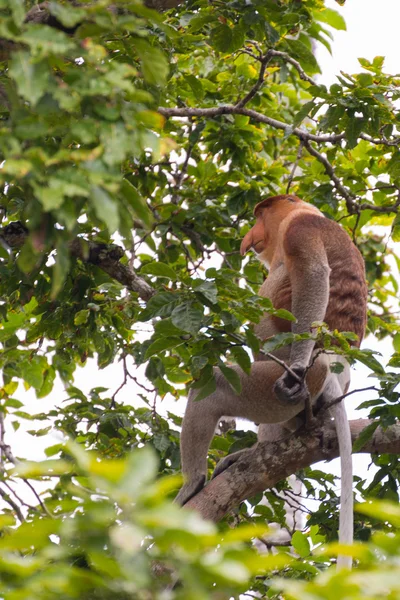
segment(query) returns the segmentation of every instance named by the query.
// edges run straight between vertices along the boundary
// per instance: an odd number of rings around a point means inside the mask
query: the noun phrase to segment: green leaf
[[[97,218],[103,222],[107,227],[110,234],[114,233],[119,227],[119,213],[117,204],[108,194],[105,190],[98,186],[92,186],[90,198],[96,214]]]
[[[396,334],[395,334],[393,338],[393,344],[394,350],[398,353],[400,353],[400,333]]]
[[[332,9],[327,8],[323,8],[322,10],[314,13],[317,20],[323,22],[327,24],[333,28],[339,30],[346,30],[346,23],[344,19],[341,14],[336,11]]]
[[[398,528],[400,527],[400,508],[397,504],[382,500],[380,501],[368,501],[368,502],[356,505],[355,510],[359,513],[372,517],[374,519],[378,519],[386,522],[386,521]]]
[[[25,15],[24,0],[12,0],[10,4],[12,16],[15,23],[19,28],[23,23],[25,18]]]
[[[67,243],[63,240],[58,240],[56,247],[56,253],[55,264],[53,270],[51,297],[52,299],[56,298],[58,294],[61,290],[68,274],[70,264],[69,251]]]
[[[379,421],[377,421],[372,423],[363,429],[362,431],[355,441],[353,445],[353,452],[357,452],[361,450],[364,446],[372,437],[375,431],[379,425]]]
[[[14,52],[11,59],[8,72],[9,76],[13,78],[16,83],[19,94],[34,107],[48,89],[49,75],[49,65],[45,62],[32,63],[31,55],[27,52],[19,51],[21,52]]]
[[[304,104],[300,110],[298,111],[293,120],[292,125],[293,127],[297,127],[309,114],[311,110],[315,107],[315,101],[313,100]]]
[[[35,267],[37,265],[40,254],[35,251],[32,245],[32,241],[30,236],[25,242],[18,256],[17,261],[18,268],[25,274],[29,274]]]
[[[212,376],[203,387],[200,388],[195,398],[195,402],[200,401],[205,398],[212,394],[216,389],[216,383],[215,378],[216,377]]]
[[[251,368],[251,360],[249,354],[245,351],[243,347],[239,346],[231,346],[230,351],[234,357],[237,363],[242,369],[246,374],[250,374]]]
[[[192,365],[192,369],[191,371],[196,374],[200,371],[206,366],[208,362],[208,358],[205,356],[193,356],[191,360]]]
[[[144,265],[141,269],[141,273],[149,274],[154,275],[161,278],[165,278],[171,281],[176,281],[177,277],[175,271],[170,267],[166,264],[161,262],[152,262]]]
[[[255,355],[259,352],[260,348],[260,340],[255,334],[253,329],[249,328],[245,332],[247,344]]]
[[[365,124],[365,119],[361,118],[353,117],[349,117],[348,122],[345,133],[347,141],[347,147],[350,149],[354,148],[358,142],[358,138]]]
[[[44,27],[40,25],[31,24],[29,28],[20,36],[20,40],[31,47],[31,54],[40,56],[40,57],[52,55],[62,55],[67,53],[74,49],[74,44],[65,33],[56,29],[49,27]]]
[[[290,332],[285,332],[283,333],[277,334],[272,337],[266,341],[263,345],[263,351],[266,352],[272,352],[272,351],[290,344],[294,341],[294,334]]]
[[[394,242],[400,242],[400,214],[397,214],[392,224],[392,227],[391,236]],[[399,164],[400,166],[400,162],[399,160]]]
[[[317,62],[313,54],[307,47],[304,43],[299,40],[290,39],[286,39],[285,43],[288,47],[289,53],[293,58],[297,58],[300,62],[311,66],[315,69],[319,70]]]
[[[305,558],[310,555],[310,544],[307,536],[300,531],[296,531],[292,536],[291,543],[293,547],[296,552],[301,558]]]
[[[339,374],[343,372],[344,371],[344,367],[343,363],[339,362],[333,362],[329,365],[331,373]]]
[[[237,372],[233,369],[220,362],[219,367],[224,376],[232,388],[235,392],[238,396],[241,392],[242,387],[240,377]]]
[[[74,318],[74,324],[77,325],[81,325],[87,323],[90,314],[90,310],[86,309],[77,312]]]
[[[156,316],[165,317],[169,317],[176,305],[179,301],[179,297],[172,293],[166,292],[161,292],[150,298],[150,299],[147,303],[146,307],[140,314],[138,320],[142,321],[146,321]],[[183,329],[178,325],[176,326],[180,329]]]
[[[57,18],[58,21],[68,28],[72,28],[74,27],[83,21],[86,15],[86,11],[82,8],[65,5],[63,5],[57,2],[49,2],[49,10],[52,15]]]
[[[273,315],[276,317],[292,322],[296,322],[296,317],[289,311],[285,309],[278,309],[274,311],[273,310]]]
[[[158,355],[159,353],[169,349],[174,348],[183,343],[180,338],[174,337],[163,337],[155,340],[147,349],[145,355],[145,359],[147,359],[154,355]]]
[[[193,287],[196,292],[200,292],[211,304],[217,304],[217,297],[218,291],[216,286],[214,282],[206,280],[193,280]]]
[[[217,51],[225,53],[232,53],[239,49],[244,45],[245,39],[245,30],[240,26],[230,27],[225,24],[220,24],[212,30],[210,37],[210,45]]]
[[[191,74],[185,76],[185,79],[191,88],[197,100],[202,100],[204,97],[204,91],[203,86],[201,82],[198,78]]]
[[[141,66],[144,78],[148,83],[156,85],[165,85],[169,69],[168,61],[162,51],[152,46],[145,40],[141,38],[135,38],[134,45],[141,62]]]
[[[121,185],[121,191],[126,200],[127,200],[133,211],[146,227],[150,227],[153,221],[151,212],[145,201],[141,196],[137,190],[127,179],[123,179]]]
[[[45,476],[65,475],[72,472],[73,464],[63,460],[47,460],[41,462],[27,461],[19,463],[13,470],[13,475],[23,478],[39,478]],[[54,524],[50,522],[49,525],[53,525],[51,529],[51,533],[54,533]],[[36,526],[36,530],[41,529]]]
[[[20,373],[22,378],[31,386],[38,390],[42,387],[44,381],[43,364],[37,357],[33,357],[32,360],[25,360],[20,362],[19,367]]]
[[[45,211],[51,211],[60,208],[64,201],[64,183],[54,178],[49,178],[47,185],[39,184],[33,182],[32,185],[35,193],[35,197],[40,201]]]
[[[186,331],[187,331],[193,335],[197,335],[201,326],[203,318],[203,313],[199,310],[192,305],[194,304],[190,303],[185,303],[178,306],[172,311],[171,318],[172,323],[177,327]]]
[[[374,356],[373,357],[372,351],[365,350],[352,349],[348,354],[352,357],[364,364],[368,367],[374,372],[378,374],[382,375],[384,374],[384,370],[382,366]]]

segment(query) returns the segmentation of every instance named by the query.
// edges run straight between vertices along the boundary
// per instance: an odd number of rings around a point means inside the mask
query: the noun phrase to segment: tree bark
[[[271,443],[259,443],[241,456],[239,460],[214,479],[185,505],[200,512],[203,518],[216,522],[241,502],[273,486],[281,480],[296,472],[321,460],[331,460],[340,456],[334,422],[330,420],[322,424],[314,433],[303,428],[289,439]],[[400,423],[383,430],[379,426],[373,435],[359,452],[364,453],[400,453]],[[365,419],[350,421],[353,443],[361,433],[372,421]]]

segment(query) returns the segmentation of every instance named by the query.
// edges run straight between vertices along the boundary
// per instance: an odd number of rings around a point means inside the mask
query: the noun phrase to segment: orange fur
[[[261,295],[269,297],[276,308],[292,309],[292,289],[290,277],[301,277],[302,268],[312,260],[327,260],[330,269],[329,282],[329,300],[324,320],[331,330],[355,332],[359,340],[353,344],[359,346],[364,334],[366,323],[367,286],[365,280],[364,263],[360,253],[344,230],[335,222],[325,218],[318,209],[294,196],[282,195],[265,199],[255,207],[256,223],[244,237],[241,247],[242,254],[253,248],[261,261],[269,266],[269,276],[260,291]],[[266,322],[260,324],[259,330],[265,329],[269,335],[282,331],[290,331],[290,322],[265,315]],[[272,320],[275,331],[271,332],[271,325],[267,322]],[[273,274],[279,268],[279,277]]]

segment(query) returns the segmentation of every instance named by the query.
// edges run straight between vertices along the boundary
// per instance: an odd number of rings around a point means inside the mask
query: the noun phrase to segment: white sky
[[[385,70],[394,74],[400,72],[400,59],[398,47],[400,15],[400,0],[382,0],[378,3],[374,0],[347,0],[346,5],[341,7],[333,0],[327,0],[327,6],[336,9],[344,15],[347,23],[347,32],[334,31],[333,57],[321,46],[316,53],[322,69],[320,81],[328,85],[335,81],[335,74],[341,70],[351,73],[362,71],[357,59],[361,56],[370,60],[377,55],[386,55]],[[11,444],[15,455],[36,460],[44,458],[43,449],[59,439],[56,433],[37,439],[24,432],[34,428],[32,422],[22,423],[21,429],[14,434],[8,418],[6,424],[7,433],[6,438],[7,443]],[[97,370],[93,360],[85,368],[77,370],[75,385],[87,392],[91,387],[102,386],[110,388],[110,396],[122,381],[122,367],[118,364],[101,371]],[[58,383],[48,398],[37,400],[32,392],[26,392],[27,410],[32,413],[44,411],[56,405],[60,405],[66,397],[62,384]],[[366,379],[369,373],[369,369],[359,366],[353,374],[352,389],[366,387],[374,382]],[[385,364],[392,351],[390,343],[377,343],[373,338],[369,338],[364,346],[380,350],[384,356]],[[346,404],[350,418],[358,418],[362,415],[351,408],[369,397],[365,394],[350,397]],[[119,393],[118,399],[134,404],[136,393],[131,383]],[[355,474],[364,475],[369,461],[368,457],[359,455],[355,459]],[[331,461],[329,469],[338,474],[338,461]],[[177,412],[182,412],[184,408],[183,400],[180,407],[170,407]],[[320,465],[325,470],[327,465]],[[45,426],[38,423],[39,428]]]

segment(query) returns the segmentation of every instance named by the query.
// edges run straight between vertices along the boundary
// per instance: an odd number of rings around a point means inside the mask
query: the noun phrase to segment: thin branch
[[[167,118],[174,117],[179,117],[183,118],[188,117],[213,117],[231,114],[241,114],[249,117],[256,121],[264,123],[276,129],[282,130],[289,134],[293,134],[302,139],[323,143],[331,142],[336,143],[345,137],[345,133],[337,134],[325,134],[319,135],[313,134],[305,130],[298,128],[294,128],[290,125],[286,123],[260,113],[254,110],[230,104],[225,104],[217,107],[208,108],[186,107],[172,107],[174,108],[161,107],[157,108],[158,112]]]
[[[367,391],[371,391],[371,390],[379,392],[379,390],[374,386],[368,386],[370,387],[360,388],[356,389],[348,392],[328,402],[322,404],[321,409],[317,410],[318,414],[320,411],[321,413],[327,411],[335,405],[339,403],[344,399],[349,396],[357,393]]]
[[[288,372],[298,383],[302,383],[303,379],[298,375],[282,360],[278,358],[271,353],[267,352],[262,353],[271,360],[277,363],[278,364]]]
[[[301,158],[304,145],[304,141],[302,140],[301,139],[297,154],[295,162],[293,164],[291,172],[289,176],[288,182],[286,190],[286,194],[289,194],[290,190],[298,164]]]
[[[32,484],[27,479],[23,479],[23,482],[27,485],[34,495],[42,509],[45,514],[51,518],[56,519],[54,518],[58,518],[50,512],[45,505],[37,492]]]
[[[337,190],[346,201],[346,205],[348,212],[353,214],[359,210],[356,203],[356,198],[342,183],[335,173],[333,166],[331,164],[326,157],[314,148],[311,145],[308,140],[304,140],[304,145],[308,152],[318,160],[325,167],[325,171],[333,182]]]
[[[318,86],[318,83],[314,81],[311,77],[307,75],[301,66],[300,63],[285,52],[274,50],[269,50],[268,52],[272,56],[283,58],[285,62],[287,62],[291,64],[295,67],[298,72],[301,79],[313,85]]]
[[[179,196],[179,192],[184,178],[186,174],[189,162],[195,143],[191,143],[190,140],[188,146],[186,150],[186,155],[180,171],[176,179],[176,184],[175,182],[174,190],[171,197],[171,203],[177,204]],[[191,135],[193,131],[193,124],[191,122],[189,132],[189,141]]]
[[[247,103],[251,101],[252,99],[261,88],[264,83],[264,79],[266,68],[271,60],[273,51],[269,50],[264,56],[260,58],[255,58],[261,63],[261,67],[259,73],[258,79],[256,83],[246,96],[236,103],[236,107],[240,108],[244,107]]]
[[[122,382],[113,394],[111,398],[110,409],[113,409],[115,406],[115,401],[116,397],[118,394],[123,388],[127,383],[128,379],[128,372],[126,360],[126,356],[124,354],[122,357],[123,369],[123,373],[124,377]]]
[[[9,495],[9,494],[0,487],[0,495],[3,499],[15,512],[18,518],[21,522],[25,521],[24,515],[23,515],[19,506]]]

